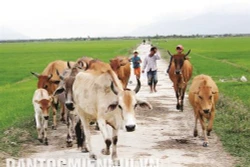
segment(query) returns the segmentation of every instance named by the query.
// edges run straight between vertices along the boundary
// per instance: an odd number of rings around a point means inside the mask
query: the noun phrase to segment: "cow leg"
[[[177,102],[176,109],[179,110],[180,109],[179,98],[178,88],[176,84],[174,84],[174,88],[176,96]]]
[[[201,117],[200,115],[199,119],[202,127],[204,139],[203,146],[206,147],[208,146],[208,140],[206,131],[206,127],[205,122],[202,115]]]
[[[196,110],[194,114],[195,116],[195,122],[194,133],[194,137],[197,137],[198,136],[198,132],[197,127],[198,117],[199,117],[197,113],[199,112],[197,111]]]
[[[44,144],[47,145],[48,145],[47,131],[48,127],[48,120],[43,119],[43,125],[44,139]]]
[[[42,144],[43,140],[42,135],[41,123],[39,114],[35,113],[36,125],[38,135],[38,139]]]
[[[181,101],[180,110],[183,111],[184,107],[184,102],[185,92],[186,88],[182,88],[184,89],[180,89],[181,93]]]
[[[62,103],[60,103],[61,109],[60,111],[61,117],[60,121],[67,124],[67,115],[69,114],[65,114],[65,105]],[[66,117],[66,118],[65,119],[65,117]]]
[[[68,110],[68,112],[71,122],[72,128],[71,126],[72,130],[71,128],[72,132],[72,137],[74,141],[76,137],[75,127],[76,125],[76,117],[73,113],[72,115]]]
[[[56,112],[57,112],[55,104],[52,104],[53,118],[53,122],[52,129],[56,130],[57,123],[56,120]]]
[[[97,159],[96,155],[92,152],[92,146],[90,140],[90,136],[89,123],[85,117],[86,116],[82,113],[78,113],[80,114],[80,118],[82,123],[83,128],[86,139],[85,142],[86,142],[86,146],[88,146],[88,150],[90,154],[90,158],[95,160]]]
[[[213,123],[215,117],[215,113],[214,109],[212,109],[210,119],[209,119],[207,131],[207,135],[210,136],[210,132],[212,131]]]
[[[179,110],[180,110],[179,96],[179,94],[176,90],[176,96],[177,102],[176,109]]]
[[[89,152],[86,145],[86,141],[85,137],[86,138],[83,127],[82,126],[80,118],[77,122],[77,124],[76,124],[74,129],[75,129],[76,136],[77,140],[77,144],[78,148],[81,148],[81,150],[84,154],[85,153]]]
[[[106,148],[105,148],[102,150],[102,154],[106,155],[110,155],[110,147],[112,142],[111,141],[111,140],[108,135],[108,131],[106,121],[103,119],[98,119],[98,122],[97,120],[100,130],[101,131],[106,144]]]
[[[117,129],[113,129],[112,140],[113,144],[112,153],[112,159],[114,163],[114,165],[119,166],[120,166],[120,163],[118,159],[117,158],[117,149],[118,135],[118,127]]]
[[[67,122],[66,120],[67,124],[68,132],[66,141],[67,145],[67,147],[72,147],[73,145],[72,132],[71,134],[72,129],[71,131],[72,126],[72,122],[70,116],[69,117],[69,112],[67,112]]]

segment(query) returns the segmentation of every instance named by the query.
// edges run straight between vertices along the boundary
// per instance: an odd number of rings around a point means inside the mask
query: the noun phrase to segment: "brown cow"
[[[58,70],[61,74],[67,67],[67,62],[61,60],[57,60],[55,61],[48,64],[48,65],[41,74],[39,74],[32,72],[30,72],[38,78],[37,88],[42,88],[47,90],[49,94],[49,95],[53,95],[54,92],[58,86],[60,79],[56,71]],[[57,124],[56,121],[56,113],[58,105],[57,98],[53,98],[53,103],[52,107],[53,111],[53,124],[52,128],[55,129]],[[64,109],[62,109],[61,118],[62,121],[65,121],[64,114]],[[61,107],[64,107],[64,105],[61,105]]]
[[[208,140],[207,135],[210,136],[210,132],[212,131],[213,122],[215,115],[215,105],[218,100],[219,95],[219,91],[217,86],[210,76],[204,75],[198,75],[193,79],[189,92],[189,100],[194,109],[195,119],[194,136],[195,138],[198,134],[197,127],[197,120],[199,119],[200,122],[202,127],[204,137],[204,141],[203,146],[206,147],[208,146]],[[206,126],[204,118],[208,119],[208,126]]]
[[[169,55],[172,56],[172,64],[169,70],[169,76],[172,82],[173,82],[173,86],[176,94],[177,102],[177,107],[176,105],[177,110],[183,111],[183,100],[185,95],[185,91],[187,86],[187,84],[190,79],[192,75],[192,66],[190,62],[187,58],[187,57],[190,52],[190,50],[185,54],[180,54],[172,55],[168,50]]]
[[[121,81],[124,89],[127,88],[128,83],[130,76],[131,71],[130,67],[130,63],[128,58],[126,57],[119,56],[115,58],[110,60],[110,65],[113,70],[117,75],[118,77]]]

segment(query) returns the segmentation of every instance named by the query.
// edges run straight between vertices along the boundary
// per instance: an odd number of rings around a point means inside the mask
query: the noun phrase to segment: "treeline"
[[[7,40],[0,40],[0,43],[25,42],[48,42],[67,41],[81,41],[100,40],[112,40],[123,39],[127,40],[136,39],[149,39],[147,40],[154,39],[175,38],[210,38],[229,37],[245,37],[250,36],[250,34],[216,34],[210,35],[212,34],[206,35],[202,34],[186,35],[180,35],[176,34],[170,35],[158,35],[158,34],[154,36],[132,36],[114,37],[87,37],[65,38],[54,38],[36,39],[25,39]]]

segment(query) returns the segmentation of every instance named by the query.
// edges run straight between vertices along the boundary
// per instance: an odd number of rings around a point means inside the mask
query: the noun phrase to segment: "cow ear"
[[[118,101],[117,101],[113,103],[108,106],[108,108],[107,112],[108,112],[112,111],[116,109],[118,105]]]
[[[53,95],[54,96],[58,95],[62,93],[64,92],[62,91],[66,90],[62,87],[60,87],[56,89]]]
[[[192,91],[194,92],[192,93],[197,95],[199,92],[200,91]]]
[[[137,104],[141,107],[143,108],[147,108],[151,110],[153,108],[150,103],[146,102],[147,101],[137,100]]]
[[[53,96],[50,96],[49,99],[50,102],[54,101],[53,100]]]
[[[213,94],[219,93],[216,91],[212,91],[212,95]]]
[[[128,63],[125,62],[122,62],[121,61],[120,66],[124,66]]]

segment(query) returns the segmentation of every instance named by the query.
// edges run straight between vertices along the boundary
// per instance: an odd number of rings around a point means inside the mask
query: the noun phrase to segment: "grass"
[[[18,156],[20,149],[20,145],[24,140],[21,134],[33,134],[33,137],[36,137],[34,122],[34,113],[31,100],[36,87],[37,79],[29,73],[32,71],[41,73],[48,63],[55,60],[71,60],[73,61],[83,56],[88,56],[100,59],[106,62],[110,59],[118,55],[126,55],[130,54],[132,50],[139,42],[138,40],[109,40],[105,41],[58,42],[41,42],[19,43],[5,43],[0,45],[0,57],[1,61],[0,72],[0,104],[1,108],[0,115],[0,153],[4,152],[12,156]],[[27,137],[29,140],[32,135]],[[10,144],[13,142],[17,144]],[[8,133],[9,130],[12,133]]]
[[[226,150],[230,152],[234,156],[239,157],[240,161],[236,166],[249,166],[250,162],[250,139],[249,141],[250,133],[250,98],[249,94],[250,90],[250,82],[239,82],[240,77],[244,75],[246,78],[250,79],[250,61],[249,57],[250,49],[249,47],[250,43],[250,38],[242,37],[244,38],[213,38],[191,39],[176,39],[160,40],[155,40],[154,44],[162,49],[165,57],[170,58],[166,54],[166,50],[170,50],[173,54],[175,51],[176,44],[181,44],[184,46],[185,50],[192,49],[190,56],[190,60],[194,68],[193,76],[204,74],[210,75],[216,82],[219,88],[221,96],[220,101],[217,106],[217,113],[214,126],[215,131],[219,135]]]

